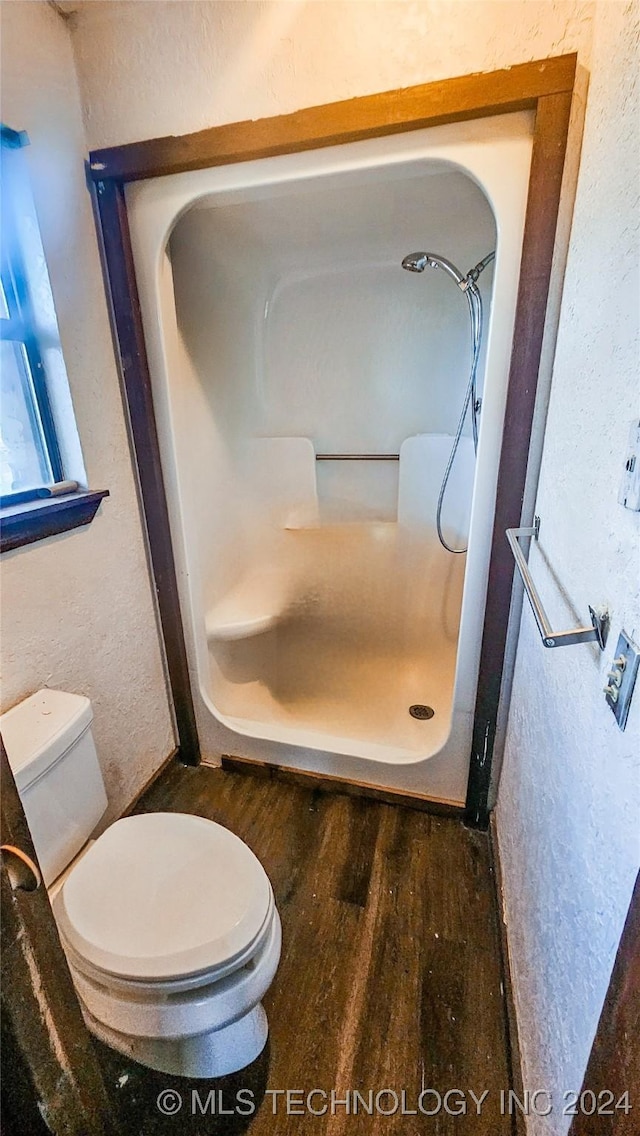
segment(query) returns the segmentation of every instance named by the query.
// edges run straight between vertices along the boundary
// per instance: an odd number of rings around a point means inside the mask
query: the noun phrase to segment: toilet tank
[[[90,701],[85,697],[56,690],[42,689],[0,716],[0,729],[36,850],[46,886],[50,884],[69,864],[88,839],[107,807],[107,798],[91,730],[93,715]]]

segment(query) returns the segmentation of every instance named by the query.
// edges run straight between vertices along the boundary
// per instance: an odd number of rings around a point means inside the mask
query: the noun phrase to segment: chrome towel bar
[[[534,526],[510,529],[505,531],[539,630],[545,647],[551,648],[593,641],[597,642],[602,651],[605,646],[609,617],[607,612],[598,613],[589,605],[592,626],[555,632],[553,631],[530,573],[528,564],[518,540],[520,538],[533,538],[537,541],[539,536],[540,518],[536,516]]]
[[[356,453],[347,454],[335,453],[319,453],[315,455],[317,461],[399,461],[399,453],[364,453],[360,454]]]

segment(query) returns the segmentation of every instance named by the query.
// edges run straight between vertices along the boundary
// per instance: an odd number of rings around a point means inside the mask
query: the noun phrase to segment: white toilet
[[[0,717],[0,727],[36,849],[85,1019],[90,1030],[113,1048],[156,1070],[193,1077],[216,1077],[243,1069],[261,1053],[267,1038],[267,1020],[261,1001],[275,974],[280,957],[281,927],[269,879],[256,857],[238,837],[216,823],[194,815],[171,813],[142,814],[117,820],[94,841],[88,839],[106,809],[107,799],[91,731],[92,711],[88,698],[53,690],[41,690]]]

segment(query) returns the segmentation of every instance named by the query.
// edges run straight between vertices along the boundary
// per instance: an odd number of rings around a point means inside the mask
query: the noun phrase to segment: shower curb
[[[440,800],[420,796],[398,790],[393,791],[353,780],[336,778],[326,774],[295,769],[258,760],[230,755],[222,755],[221,760],[222,769],[262,779],[270,779],[297,785],[315,792],[337,793],[349,796],[366,798],[391,805],[401,806],[453,819],[462,820],[464,816],[464,807]]]

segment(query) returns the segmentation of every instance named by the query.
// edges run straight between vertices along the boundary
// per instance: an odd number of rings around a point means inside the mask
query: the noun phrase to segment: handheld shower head
[[[415,272],[423,272],[429,262],[429,253],[417,252],[405,256],[402,261],[402,268],[408,271]]]
[[[464,290],[466,285],[465,279],[456,267],[444,257],[429,252],[421,251],[409,254],[402,259],[402,267],[406,270],[414,272],[422,272],[427,267],[435,269],[441,268],[452,278],[459,288]]]

